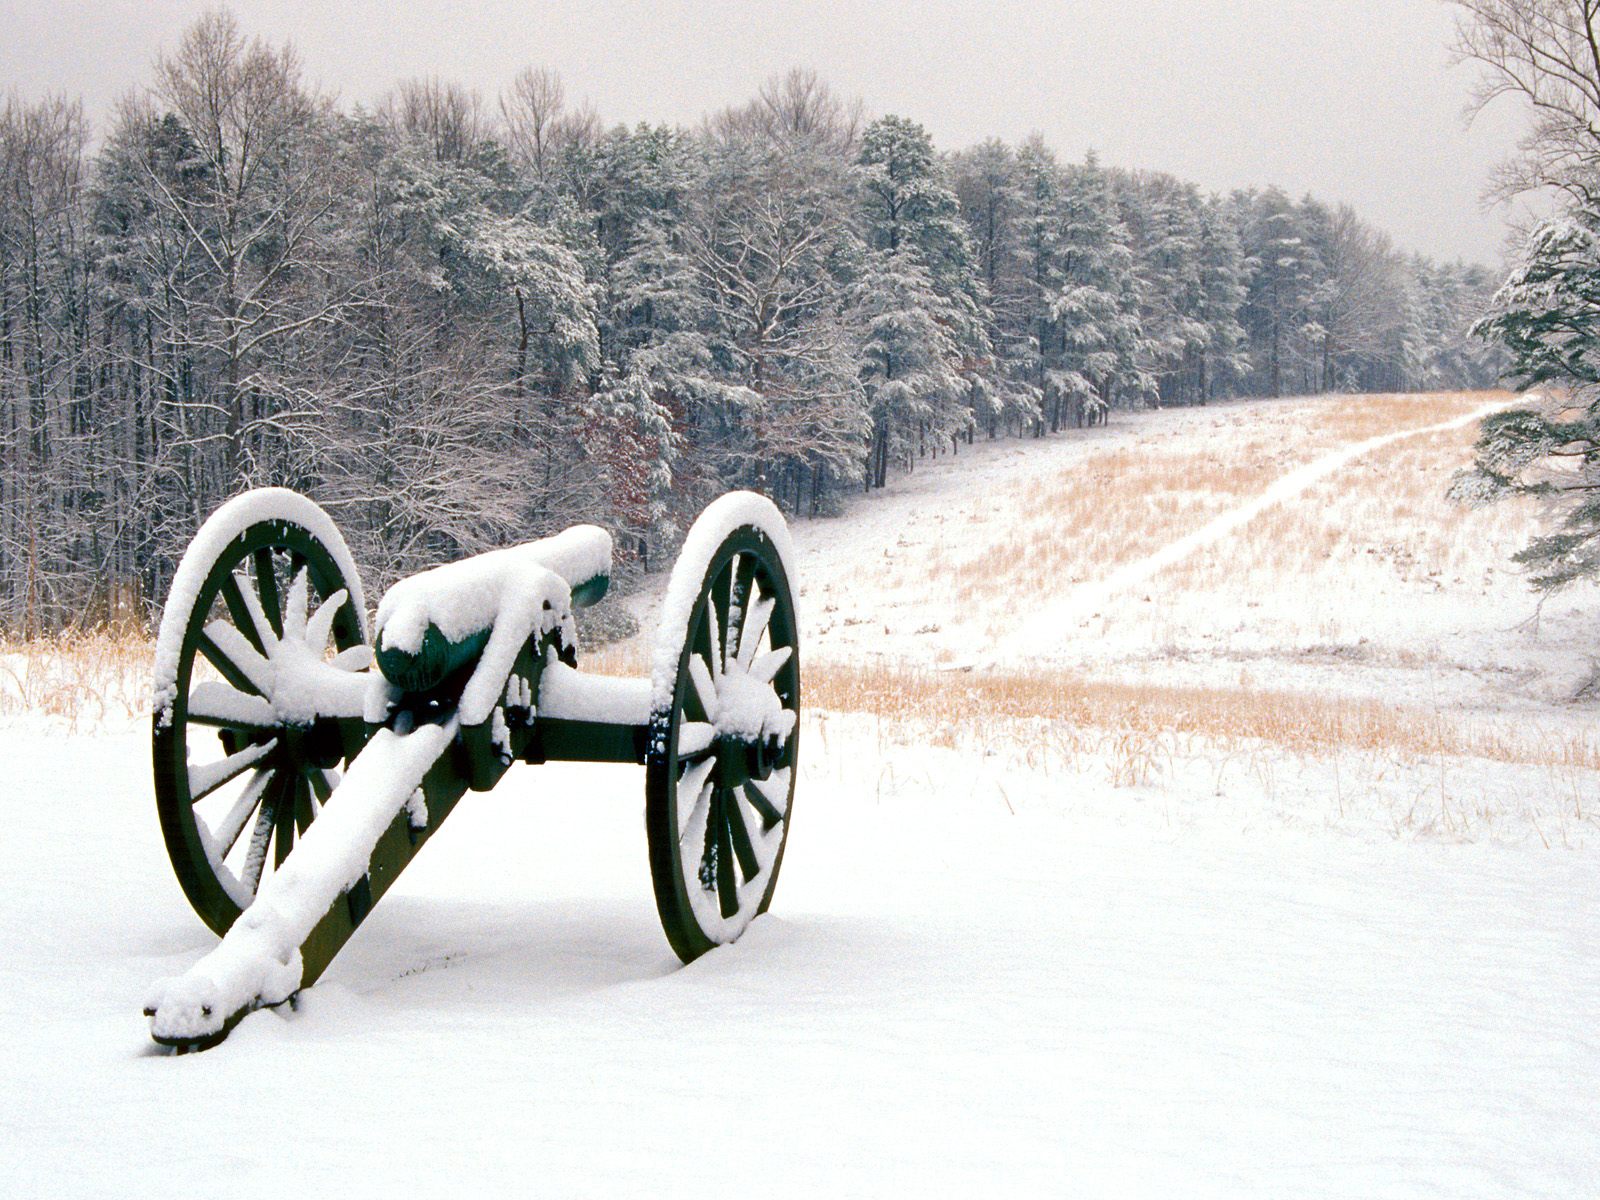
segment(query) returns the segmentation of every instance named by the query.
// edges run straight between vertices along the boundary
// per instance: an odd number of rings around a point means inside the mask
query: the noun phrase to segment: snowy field
[[[77,725],[44,711],[77,694],[6,664],[1,721],[0,941],[8,967],[0,1008],[10,1027],[0,1195],[133,1197],[294,1190],[310,1195],[886,1195],[1591,1197],[1600,1194],[1597,869],[1600,739],[1593,730],[1593,590],[1536,606],[1506,562],[1536,516],[1522,507],[1463,513],[1441,499],[1489,396],[1263,402],[1117,418],[1109,429],[962,449],[832,520],[798,525],[807,705],[795,826],[773,909],[742,941],[680,969],[659,933],[646,862],[638,768],[528,767],[466,802],[296,1011],[254,1014],[217,1050],[176,1059],[148,1054],[141,997],[214,944],[172,881],[150,799],[147,738],[115,666],[100,665]],[[642,670],[643,649],[622,645],[599,661]]]

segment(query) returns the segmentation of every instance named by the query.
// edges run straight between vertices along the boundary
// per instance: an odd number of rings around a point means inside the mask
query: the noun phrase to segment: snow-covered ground
[[[0,1009],[12,1032],[0,1135],[0,1195],[157,1196],[295,1189],[309,1195],[920,1195],[1589,1197],[1600,1193],[1600,968],[1595,846],[1600,777],[1586,751],[1594,704],[1569,699],[1587,675],[1592,591],[1535,608],[1504,558],[1527,535],[1529,512],[1456,513],[1438,495],[1471,438],[1470,423],[1338,456],[1373,436],[1454,422],[1486,401],[1476,396],[1351,419],[1344,399],[1121,416],[1109,429],[963,449],[834,519],[797,526],[807,664],[821,681],[853,672],[973,688],[1008,673],[1058,672],[1065,686],[1192,687],[1218,707],[1304,692],[1333,703],[1393,705],[1397,723],[1432,720],[1485,755],[1420,751],[1411,735],[1335,749],[1110,720],[1095,729],[891,708],[808,714],[793,832],[773,910],[738,943],[679,969],[658,930],[650,892],[637,768],[519,768],[492,794],[470,797],[295,1012],[254,1014],[217,1050],[177,1059],[148,1055],[139,1005],[153,980],[183,969],[213,943],[171,880],[150,800],[145,729],[112,716],[78,733],[35,713],[0,723],[0,943],[7,965]],[[1110,529],[1077,525],[1090,504]],[[1171,457],[1161,481],[1138,463]]]

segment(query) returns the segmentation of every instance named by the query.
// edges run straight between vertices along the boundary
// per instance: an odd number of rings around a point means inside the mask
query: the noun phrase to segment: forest
[[[755,487],[802,516],[835,513],[840,499],[979,439],[1049,436],[1143,407],[1333,391],[1403,391],[1487,386],[1499,375],[1498,351],[1467,336],[1498,282],[1487,268],[1410,255],[1348,208],[1270,188],[1217,195],[1170,175],[1060,158],[1039,138],[942,150],[913,118],[867,115],[810,71],[794,70],[692,128],[608,125],[588,107],[568,102],[558,73],[530,66],[496,97],[438,78],[402,82],[375,106],[337,104],[306,80],[293,49],[252,38],[223,12],[201,18],[99,130],[71,97],[9,98],[0,107],[0,633],[25,636],[83,622],[146,621],[193,529],[221,500],[243,488],[277,483],[307,491],[334,514],[374,586],[430,564],[589,520],[610,526],[631,570],[664,565],[693,512],[725,488]]]

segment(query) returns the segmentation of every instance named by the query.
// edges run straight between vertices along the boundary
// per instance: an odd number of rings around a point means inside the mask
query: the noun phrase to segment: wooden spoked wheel
[[[184,893],[206,924],[221,935],[250,903],[264,875],[280,865],[338,783],[337,769],[358,751],[367,736],[362,714],[370,651],[365,642],[361,592],[342,541],[330,548],[331,521],[307,499],[280,492],[277,507],[292,514],[239,525],[238,533],[215,550],[218,539],[196,538],[177,573],[168,604],[186,606],[163,617],[162,644],[182,631],[175,662],[158,661],[153,756],[157,808],[168,853]],[[303,504],[305,520],[294,519]]]
[[[799,698],[798,630],[789,580],[773,543],[759,527],[741,524],[725,536],[705,563],[699,589],[689,613],[668,698],[658,680],[647,762],[647,830],[656,903],[668,941],[685,963],[717,945],[733,942],[771,902],[787,838],[797,765]]]

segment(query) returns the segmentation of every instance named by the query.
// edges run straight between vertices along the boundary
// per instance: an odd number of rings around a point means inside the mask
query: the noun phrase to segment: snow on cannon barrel
[[[684,961],[735,939],[770,904],[788,833],[798,754],[799,666],[788,529],[770,500],[734,492],[709,505],[690,531],[667,586],[648,679],[590,677],[578,670],[574,610],[604,596],[611,569],[611,537],[593,525],[426,571],[395,584],[380,602],[372,648],[355,564],[331,519],[302,495],[272,488],[230,500],[201,529],[176,572],[157,649],[153,753],[157,806],[174,870],[194,908],[223,941],[185,973],[156,985],[146,1007],[155,1041],[182,1052],[214,1045],[249,1011],[281,1003],[314,982],[467,791],[489,789],[515,762],[631,762],[645,766],[649,859],[658,912],[669,942]]]
[[[487,553],[428,570],[396,583],[384,596],[377,614],[376,660],[379,671],[393,684],[409,692],[428,692],[440,686],[452,675],[480,659],[496,626],[504,627],[509,612],[519,605],[527,609],[521,620],[527,624],[539,610],[550,612],[561,599],[559,586],[553,596],[544,575],[552,573],[564,583],[572,608],[594,605],[608,590],[612,559],[612,538],[596,525],[575,526],[554,537]]]

